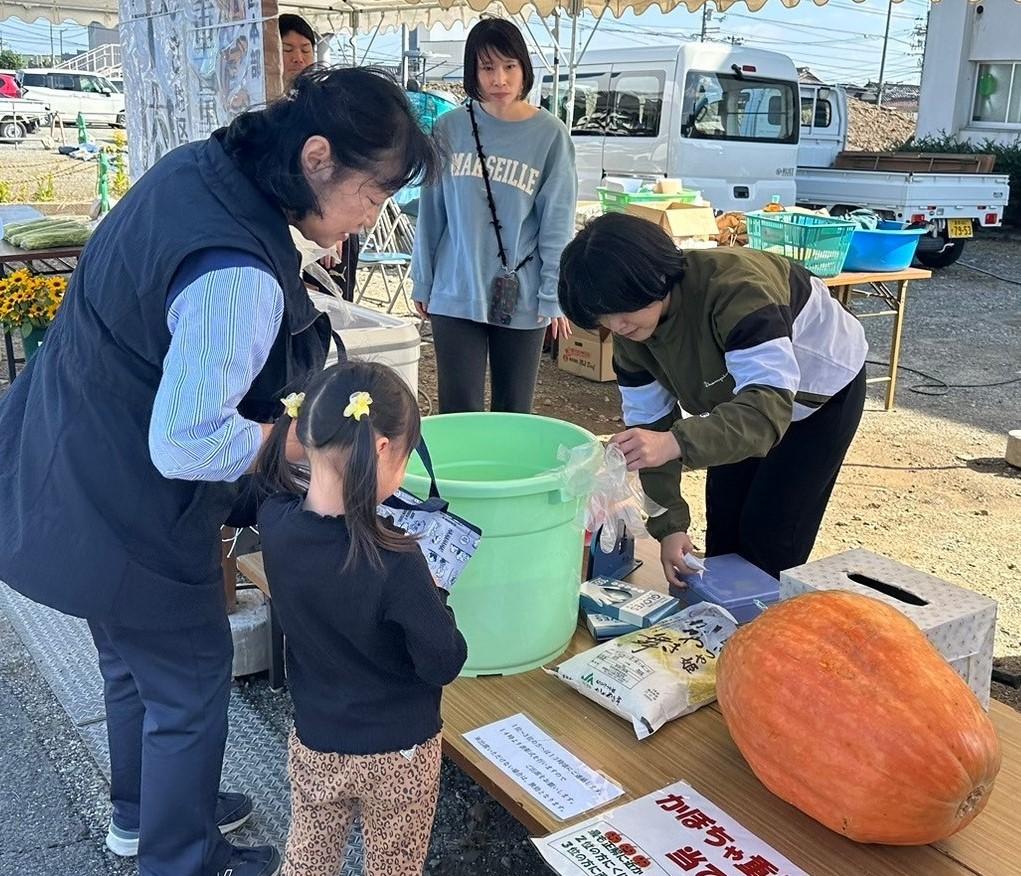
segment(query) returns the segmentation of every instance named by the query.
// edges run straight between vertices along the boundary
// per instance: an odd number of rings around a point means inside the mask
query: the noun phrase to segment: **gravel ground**
[[[96,196],[98,166],[95,161],[78,161],[44,148],[42,135],[36,134],[17,145],[0,144],[0,188],[4,183],[11,190],[11,203],[29,203],[48,213],[62,205],[90,204]],[[35,201],[35,194],[39,184],[51,174],[56,196],[53,202],[41,203]],[[101,145],[111,143],[115,129],[98,126],[89,129],[94,141]],[[73,126],[63,130],[66,143],[71,145],[77,142],[77,132]],[[60,129],[57,129],[56,143],[61,146]]]

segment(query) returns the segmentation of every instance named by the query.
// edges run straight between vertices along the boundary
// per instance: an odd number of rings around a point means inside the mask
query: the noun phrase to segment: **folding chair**
[[[385,305],[388,313],[392,312],[399,298],[403,298],[404,304],[410,312],[414,311],[408,292],[414,236],[414,230],[410,221],[393,199],[387,199],[375,225],[368,234],[360,252],[358,266],[360,275],[355,295],[355,303],[360,303],[367,295],[370,284],[377,273],[381,277],[386,295],[385,300],[366,298],[374,303]]]

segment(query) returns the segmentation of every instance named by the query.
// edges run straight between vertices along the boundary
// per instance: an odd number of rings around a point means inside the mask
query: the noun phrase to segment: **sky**
[[[710,31],[720,37],[740,39],[745,45],[782,52],[792,57],[798,66],[808,66],[824,81],[864,83],[878,78],[888,0],[866,0],[862,5],[849,0],[831,0],[821,8],[806,0],[792,10],[773,0],[755,14],[739,3],[724,15],[714,12]],[[683,7],[666,15],[654,10],[639,17],[629,14],[618,20],[605,15],[589,48],[606,49],[675,42],[698,33],[701,27],[702,13],[688,13]],[[914,31],[923,27],[930,0],[905,0],[893,6],[886,75],[886,82],[917,83],[920,79],[921,41]],[[27,54],[50,53],[50,27],[45,21],[30,24],[10,18],[0,25],[3,45]],[[54,27],[54,47],[59,54],[59,35],[62,30],[65,52],[87,48],[87,33],[84,27],[68,23]],[[377,36],[368,60],[381,63],[397,63],[401,39],[395,34]],[[579,46],[587,40],[596,19],[586,15],[579,24]],[[433,39],[456,39],[464,34],[461,28],[448,32],[436,27]],[[533,32],[550,41],[540,22],[533,22]],[[570,41],[570,31],[565,24],[561,39],[566,48]],[[361,37],[363,49],[369,38]]]
[[[711,30],[721,38],[736,37],[748,46],[782,52],[792,57],[798,66],[808,66],[824,81],[861,83],[878,79],[888,3],[884,0],[866,0],[862,5],[849,0],[831,0],[821,8],[806,0],[792,10],[773,0],[757,13],[751,13],[744,4],[736,4],[724,16],[714,12]],[[605,15],[591,43],[590,50],[670,43],[699,34],[702,13],[688,13],[683,7],[668,14],[651,11],[640,16],[626,15],[618,20]],[[887,82],[919,83],[922,40],[914,31],[924,27],[930,0],[906,0],[893,6],[885,77]],[[395,63],[400,53],[400,38],[396,35],[379,35],[373,44],[369,57],[370,61]],[[587,40],[596,19],[586,15],[579,25],[579,47]],[[459,27],[449,32],[435,27],[433,39],[455,39],[464,35]],[[535,20],[531,30],[548,45],[549,38],[541,23]],[[570,43],[570,31],[565,23],[560,40],[566,48]],[[368,40],[364,36],[359,41],[363,52]]]

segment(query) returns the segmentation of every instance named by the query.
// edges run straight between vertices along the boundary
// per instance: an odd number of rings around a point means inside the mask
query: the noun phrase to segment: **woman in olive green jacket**
[[[613,334],[614,358],[626,429],[612,439],[622,449],[632,470],[639,470],[646,493],[666,511],[650,520],[649,531],[659,540],[666,579],[678,585],[693,543],[687,534],[691,518],[680,489],[682,467],[707,470],[707,555],[738,553],[773,576],[808,559],[840,466],[860,421],[865,395],[864,365],[867,347],[861,325],[832,298],[824,284],[801,266],[778,256],[742,247],[680,252],[660,227],[628,214],[607,214],[588,225],[563,252],[558,296],[565,314],[581,328],[607,327]]]

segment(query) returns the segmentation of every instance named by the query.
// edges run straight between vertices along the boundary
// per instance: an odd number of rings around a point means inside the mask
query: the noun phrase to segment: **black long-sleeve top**
[[[304,509],[302,497],[282,494],[265,500],[259,513],[259,529],[273,609],[285,634],[288,677],[295,709],[295,728],[302,743],[315,750],[348,754],[369,754],[406,750],[429,739],[441,729],[440,707],[442,687],[456,678],[466,659],[466,645],[442,590],[436,587],[421,551],[382,551],[383,570],[374,568],[366,561],[341,573],[351,547],[345,518],[322,516]]]

